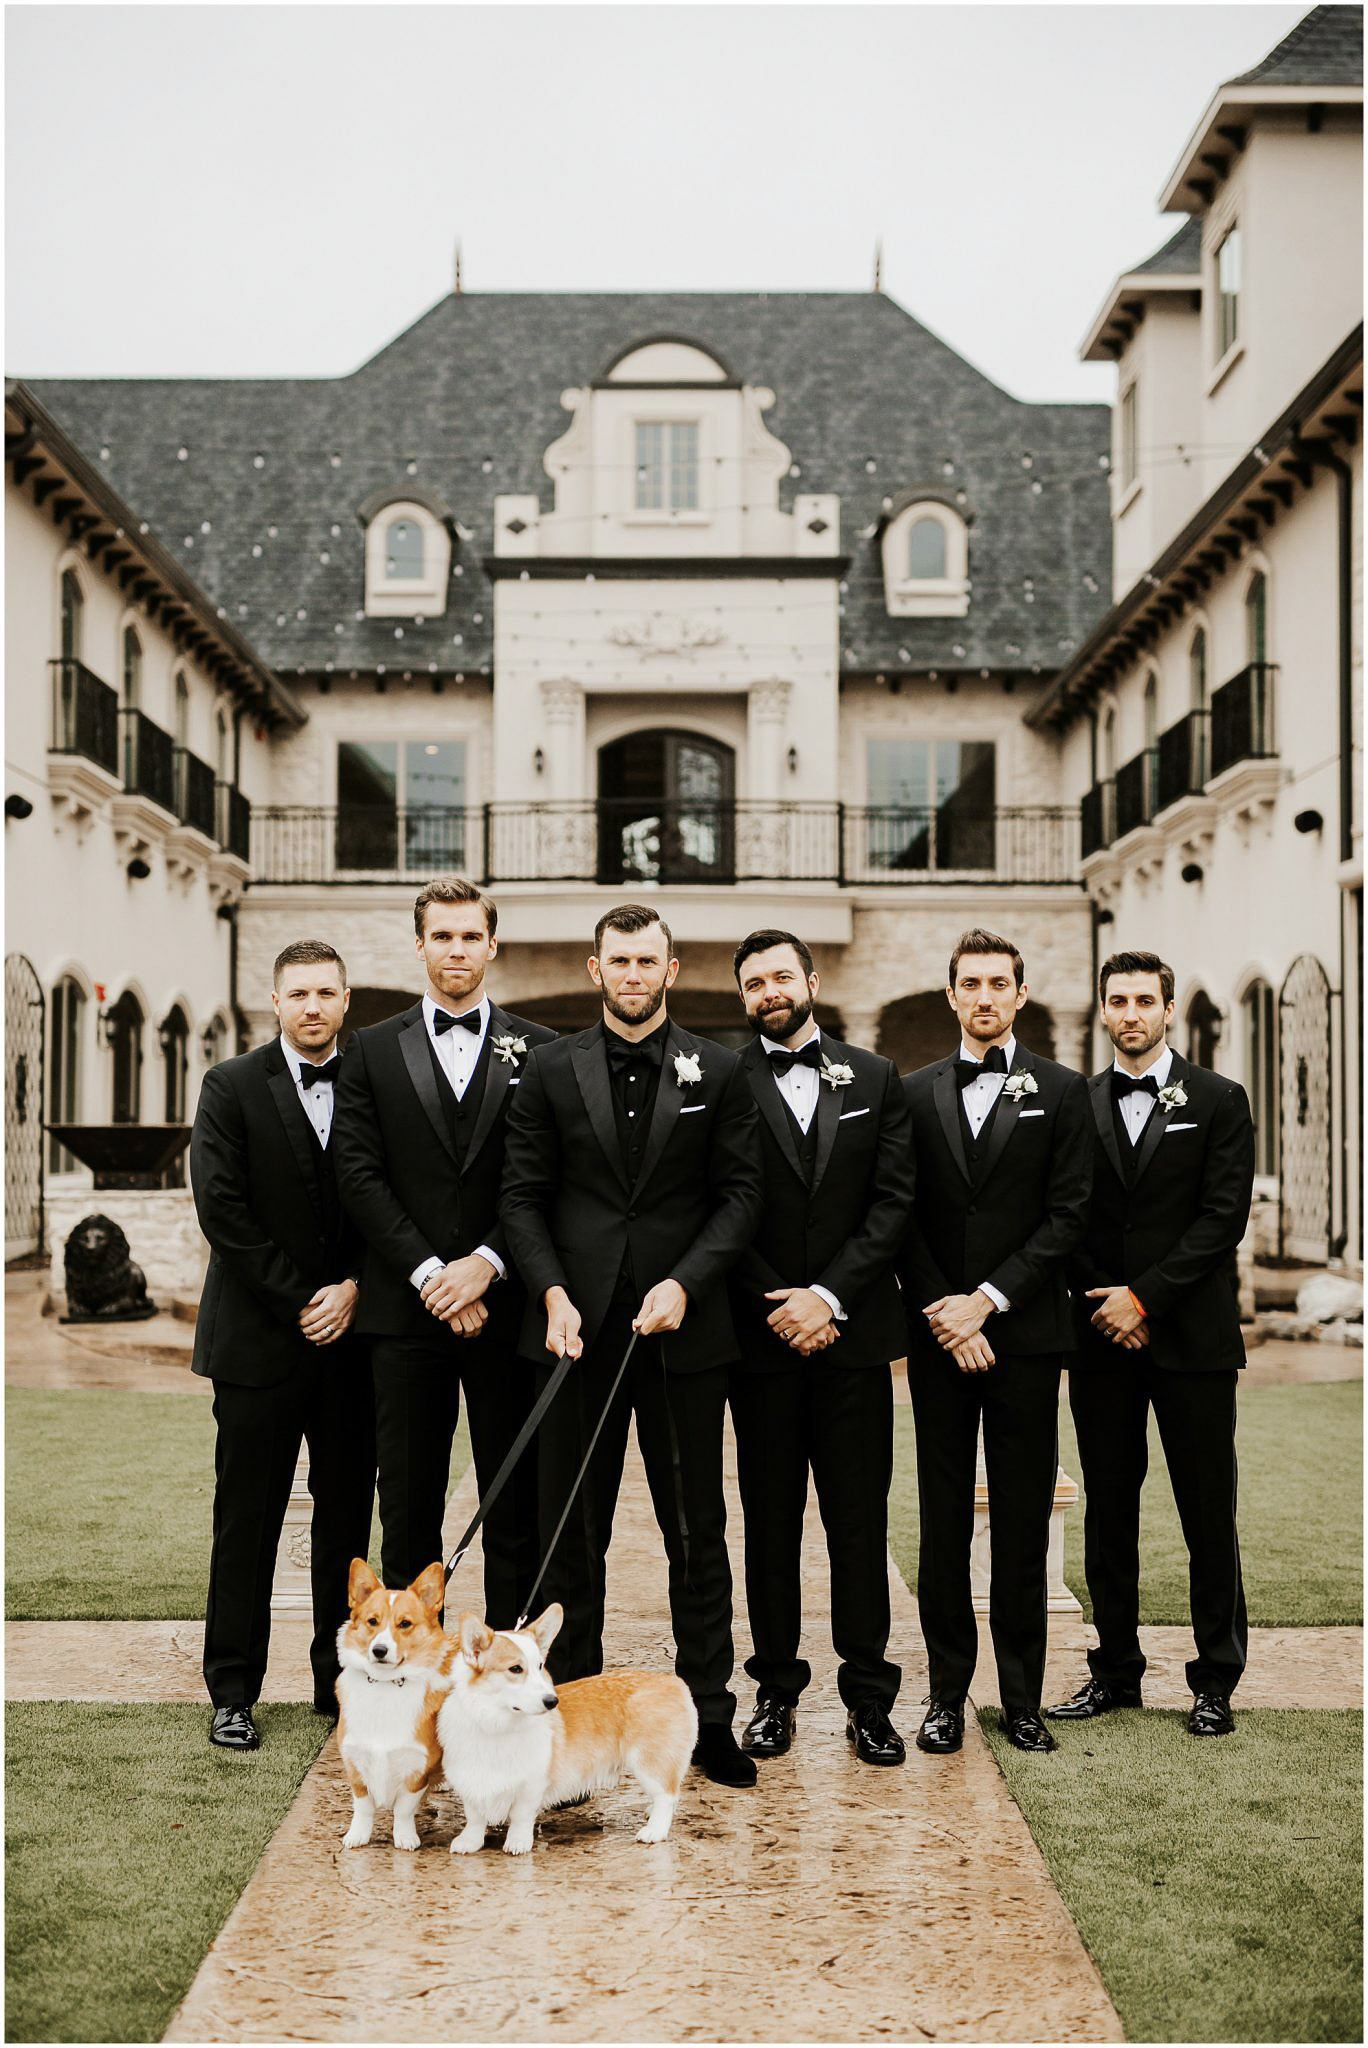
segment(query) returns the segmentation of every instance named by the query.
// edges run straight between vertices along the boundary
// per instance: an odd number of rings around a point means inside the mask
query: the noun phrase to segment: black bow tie
[[[1002,1047],[994,1046],[987,1049],[981,1064],[965,1057],[957,1058],[955,1065],[956,1079],[961,1091],[986,1074],[1000,1074],[1005,1076],[1007,1071],[1005,1052]]]
[[[1145,1092],[1157,1101],[1159,1090],[1157,1080],[1151,1072],[1140,1076],[1133,1076],[1114,1069],[1112,1075],[1112,1088],[1115,1096],[1119,1101],[1135,1091]]]
[[[481,1031],[482,1017],[482,1007],[478,1006],[471,1011],[457,1016],[440,1009],[434,1011],[433,1028],[435,1036],[439,1037],[454,1028],[461,1027],[473,1034],[477,1034]]]
[[[822,1060],[820,1042],[814,1037],[796,1051],[785,1049],[771,1051],[767,1046],[766,1051],[772,1070],[778,1078],[787,1075],[796,1064],[820,1071]]]
[[[654,1068],[660,1065],[663,1053],[665,1032],[659,1029],[640,1041],[630,1041],[618,1033],[605,1030],[604,1039],[610,1067],[616,1066],[626,1068],[644,1064]]]
[[[337,1055],[319,1065],[304,1061],[300,1063],[299,1086],[306,1090],[321,1082],[333,1083],[341,1062],[341,1056]]]

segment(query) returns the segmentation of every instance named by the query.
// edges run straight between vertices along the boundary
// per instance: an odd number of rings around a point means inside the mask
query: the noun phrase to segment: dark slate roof
[[[1200,275],[1201,259],[1202,221],[1197,217],[1189,217],[1165,244],[1144,261],[1134,266],[1125,275],[1143,275],[1147,273]]]
[[[1238,86],[1266,86],[1363,85],[1363,6],[1332,4],[1315,6],[1254,69],[1227,82],[1227,88]]]
[[[34,388],[268,660],[285,677],[334,662],[339,669],[477,671],[491,661],[492,589],[479,564],[492,549],[493,497],[516,491],[553,503],[542,455],[569,425],[560,392],[593,381],[631,343],[665,333],[690,338],[716,353],[741,380],[776,392],[765,423],[789,448],[798,472],[780,488],[785,508],[799,491],[840,494],[842,550],[850,556],[842,664],[850,674],[881,668],[1057,668],[1105,611],[1110,593],[1106,406],[1031,403],[1012,398],[883,294],[825,294],[472,294],[447,296],[354,374],[335,380],[39,381]],[[422,624],[355,617],[363,603],[363,536],[356,508],[379,489],[418,483],[440,496],[474,538],[457,544],[447,615]],[[971,527],[971,606],[964,620],[890,620],[885,613],[877,531],[885,500],[922,487],[963,492]]]

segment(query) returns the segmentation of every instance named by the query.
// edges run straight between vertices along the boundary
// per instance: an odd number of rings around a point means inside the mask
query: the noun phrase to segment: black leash
[[[526,1608],[514,1625],[516,1631],[525,1626],[533,1607],[536,1596],[584,1478],[597,1443],[638,1340],[638,1332],[634,1330],[566,1501],[556,1528],[546,1548],[538,1573],[528,1596]],[[548,1389],[548,1393],[554,1390],[560,1374],[560,1368]],[[545,1405],[545,1397],[539,1407]]]
[[[461,1538],[455,1551],[443,1570],[448,1583],[496,1499],[541,1422],[573,1361],[563,1352],[559,1357],[553,1374],[536,1402]]]

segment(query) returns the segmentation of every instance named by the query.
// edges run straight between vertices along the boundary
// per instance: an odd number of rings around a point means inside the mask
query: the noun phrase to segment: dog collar
[[[380,1683],[389,1683],[401,1687],[407,1682],[405,1676],[392,1677],[385,1680],[378,1679],[372,1674],[367,1672],[367,1682],[371,1684]]]

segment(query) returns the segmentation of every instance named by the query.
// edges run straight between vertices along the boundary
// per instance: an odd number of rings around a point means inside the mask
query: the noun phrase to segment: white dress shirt
[[[1156,1098],[1146,1090],[1132,1090],[1119,1100],[1120,1114],[1132,1146],[1137,1145],[1151,1115],[1157,1106]],[[1166,1045],[1162,1053],[1145,1072],[1146,1078],[1153,1076],[1157,1089],[1167,1086],[1174,1050]],[[1113,1072],[1128,1074],[1117,1059],[1113,1061]]]
[[[491,1005],[488,995],[482,996],[478,1005],[480,1024],[478,1032],[452,1027],[438,1034],[435,1021],[440,1009],[430,993],[425,992],[422,1003],[425,1028],[442,1069],[458,1100],[462,1099],[473,1077],[489,1029]],[[411,1284],[420,1291],[429,1275],[443,1271],[443,1260],[433,1255],[410,1274]],[[474,1254],[484,1258],[494,1267],[497,1278],[505,1278],[505,1264],[490,1247],[481,1243]]]
[[[1005,1071],[984,1073],[969,1083],[962,1091],[962,1099],[972,1134],[976,1140],[1012,1070],[1017,1050],[1015,1038],[1011,1035],[1002,1048],[1005,1062]],[[980,1283],[977,1290],[986,1294],[998,1311],[1006,1311],[1010,1305],[1008,1299],[999,1290],[987,1283]],[[982,1065],[983,1056],[962,1043],[958,1059]]]
[[[301,1070],[324,1062],[310,1060],[296,1050],[282,1034],[280,1041],[282,1051],[294,1079],[301,1102],[323,1149],[328,1147],[332,1125],[335,1094],[333,1081],[329,1078],[305,1087],[300,1085]],[[330,1060],[336,1052],[335,1039],[325,1055]]]
[[[819,1070],[796,1063],[784,1075],[774,1074],[775,1084],[791,1110],[802,1131],[806,1135],[816,1110],[821,1084]],[[836,1321],[847,1321],[847,1315],[837,1297],[830,1291],[817,1284],[809,1288],[831,1306]],[[799,1049],[791,1043],[772,1039],[761,1033],[761,1044],[767,1059],[777,1052],[791,1053]],[[812,1036],[803,1044],[820,1042],[820,1027],[815,1027]]]

